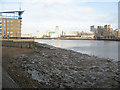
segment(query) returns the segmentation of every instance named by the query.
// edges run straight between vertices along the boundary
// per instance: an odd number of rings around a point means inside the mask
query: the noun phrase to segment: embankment
[[[24,48],[33,48],[34,46],[34,40],[32,39],[5,39],[1,40],[2,42],[2,46],[7,47],[11,47]]]

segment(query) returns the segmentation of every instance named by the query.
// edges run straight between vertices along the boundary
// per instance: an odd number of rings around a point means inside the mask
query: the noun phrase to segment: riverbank
[[[120,41],[120,39],[100,39],[88,38],[34,38],[36,39],[49,40],[97,40],[100,41],[98,40],[107,41]]]
[[[23,88],[39,88],[43,87],[54,88],[101,88],[117,88],[119,84],[119,80],[118,63],[111,60],[100,58],[94,56],[90,56],[86,54],[79,53],[71,50],[69,50],[58,48],[44,44],[34,43],[35,45],[35,47],[30,49],[23,48],[7,47],[3,47],[2,50],[3,55],[2,56],[3,66],[5,69],[19,86]]]

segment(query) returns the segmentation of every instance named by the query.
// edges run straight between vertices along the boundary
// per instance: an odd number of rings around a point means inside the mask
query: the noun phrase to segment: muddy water
[[[112,59],[116,61],[118,61],[118,42],[116,41],[104,41],[88,40],[43,40],[39,39],[41,40],[35,40],[35,41],[40,43],[44,43],[55,46],[56,47],[64,48],[73,50],[79,52],[91,55],[97,56],[101,58],[108,58]]]

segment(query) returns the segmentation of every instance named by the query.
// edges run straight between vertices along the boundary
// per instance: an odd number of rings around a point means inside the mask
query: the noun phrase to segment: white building
[[[94,32],[82,32],[81,34],[81,38],[94,38]]]
[[[38,30],[36,33],[36,37],[38,38],[42,38],[43,36],[43,34]]]
[[[59,26],[56,26],[56,33],[57,37],[60,37],[59,30]]]
[[[65,31],[64,36],[75,36],[79,34],[76,32],[66,32]]]
[[[32,35],[30,34],[21,34],[21,37],[30,37],[31,39]]]

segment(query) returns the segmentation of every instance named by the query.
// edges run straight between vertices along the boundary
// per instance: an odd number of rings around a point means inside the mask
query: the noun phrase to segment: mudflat
[[[9,47],[2,47],[2,58],[3,66],[5,69],[13,79],[20,87],[25,88],[118,88],[120,80],[119,77],[119,72],[118,68],[119,62],[116,62],[111,60],[95,57],[97,56],[90,56],[86,54],[79,53],[71,50],[69,50],[58,48],[44,44],[42,44],[36,43],[36,46],[32,49],[19,48]]]

